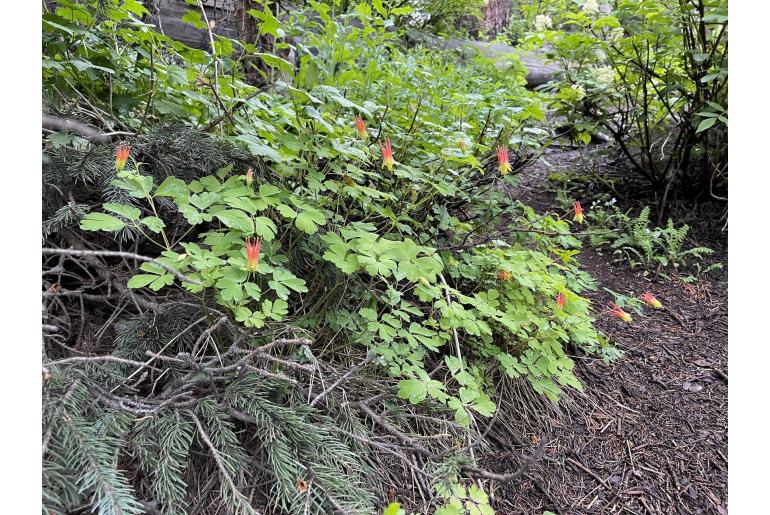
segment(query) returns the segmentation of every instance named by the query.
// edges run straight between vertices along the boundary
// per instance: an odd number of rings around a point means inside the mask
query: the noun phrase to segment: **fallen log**
[[[517,58],[526,68],[528,72],[526,79],[527,88],[533,88],[554,80],[558,79],[561,71],[559,66],[547,62],[544,56],[540,53],[522,50],[522,49],[500,43],[454,39],[444,39],[433,37],[423,37],[423,44],[448,49],[472,49],[478,51],[484,56],[495,60],[498,67],[504,67],[509,65],[509,60]]]

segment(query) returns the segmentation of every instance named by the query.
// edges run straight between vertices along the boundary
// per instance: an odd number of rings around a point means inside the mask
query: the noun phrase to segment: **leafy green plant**
[[[411,10],[410,15],[403,21],[407,27],[430,31],[437,34],[464,35],[469,29],[478,28],[481,12],[481,8],[484,4],[484,0],[408,0],[402,1],[394,0],[391,4],[400,6],[403,10],[407,5]]]
[[[564,68],[564,80],[553,85],[554,105],[587,141],[591,132],[601,131],[610,135],[632,168],[649,179],[662,194],[658,222],[662,223],[666,203],[671,193],[719,195],[726,185],[727,74],[727,2],[723,0],[623,0],[612,4],[611,11],[602,11],[596,2],[567,2],[561,12],[554,12],[553,28],[534,32],[528,40],[532,45],[547,45],[553,58]]]
[[[129,482],[167,510],[183,510],[192,488],[180,472],[192,463],[216,488],[211,502],[249,513],[245,492],[250,480],[263,477],[271,489],[270,504],[281,512],[375,512],[368,453],[380,452],[362,419],[395,431],[390,414],[420,409],[454,428],[442,432],[441,448],[421,451],[421,459],[439,467],[460,438],[475,435],[477,417],[491,417],[497,409],[496,385],[501,377],[524,378],[535,391],[556,402],[565,388],[581,389],[567,346],[612,359],[614,350],[594,328],[590,304],[580,293],[595,286],[574,259],[580,245],[565,221],[537,214],[499,192],[540,147],[538,127],[544,120],[542,95],[524,90],[520,66],[500,69],[481,59],[458,66],[451,56],[421,48],[405,53],[389,28],[402,12],[376,2],[360,4],[337,20],[326,3],[309,2],[317,17],[298,11],[283,24],[266,12],[254,13],[260,32],[297,51],[296,67],[267,52],[257,57],[279,72],[264,90],[248,84],[243,56],[256,48],[218,35],[212,52],[189,49],[138,20],[146,9],[137,2],[64,2],[44,16],[44,85],[52,114],[78,113],[79,119],[134,142],[129,167],[115,171],[111,150],[57,131],[44,139],[58,186],[45,191],[54,214],[46,227],[52,246],[87,243],[98,256],[142,256],[138,274],[118,275],[91,261],[78,262],[79,269],[96,268],[128,301],[115,316],[122,328],[104,347],[116,361],[104,369],[90,364],[68,373],[69,360],[52,367],[56,378],[47,391],[46,409],[52,409],[76,381],[94,395],[79,415],[84,428],[104,417],[128,412],[124,430],[95,463],[120,487],[122,469],[141,470]],[[78,502],[102,503],[102,493],[90,482],[88,491],[74,488],[90,474],[91,461],[70,468],[58,451],[45,456],[49,484],[47,506],[59,512]],[[328,394],[329,406],[310,396],[316,371],[336,370],[361,355],[372,356],[369,376],[356,385],[386,395],[381,416],[353,389]],[[489,507],[484,491],[456,486],[435,494],[446,505],[484,512]],[[129,365],[145,359],[152,352],[152,387],[135,389]],[[186,335],[199,312],[182,317],[166,305],[191,307],[216,317],[209,329]],[[508,147],[513,172],[501,177],[494,160],[496,146]],[[513,217],[508,234],[488,234],[501,215]],[[285,355],[272,356],[261,350],[287,340],[294,342]],[[467,475],[474,461],[462,452],[452,467]],[[221,353],[211,333],[224,325],[228,348]],[[383,164],[380,143],[391,141],[395,164]],[[251,353],[269,365],[232,360]],[[128,489],[111,513],[136,498]],[[46,424],[58,427],[60,418],[53,411]],[[259,441],[258,451],[249,446],[245,434]],[[312,369],[312,379],[289,377]],[[366,127],[363,133],[353,128],[358,116]],[[563,307],[555,304],[558,293],[567,299]],[[138,327],[147,317],[153,330]],[[56,443],[73,452],[67,440]]]
[[[617,259],[626,260],[632,268],[639,265],[647,267],[672,267],[676,269],[691,266],[696,267],[698,271],[702,270],[700,263],[706,255],[712,254],[714,250],[704,247],[692,247],[684,250],[684,243],[690,228],[686,225],[676,228],[670,218],[665,228],[655,227],[650,230],[649,213],[649,207],[644,207],[636,218],[632,218],[621,212],[617,213],[617,224],[620,230],[610,246]],[[716,267],[712,265],[705,270],[710,270]]]
[[[653,270],[658,274],[668,278],[667,270],[673,269],[682,272],[690,270],[699,275],[722,267],[720,263],[705,264],[704,259],[714,252],[711,248],[687,245],[687,237],[690,229],[689,225],[675,226],[673,220],[669,219],[665,227],[654,227],[650,220],[650,208],[646,205],[635,218],[617,207],[617,199],[604,192],[596,196],[587,210],[586,215],[587,224],[578,236],[592,247],[607,248],[611,251],[615,262],[628,264],[631,268],[641,267]],[[569,212],[575,201],[574,195],[582,196],[585,192],[585,178],[571,174],[551,175],[550,180],[555,183],[556,200],[561,209]]]

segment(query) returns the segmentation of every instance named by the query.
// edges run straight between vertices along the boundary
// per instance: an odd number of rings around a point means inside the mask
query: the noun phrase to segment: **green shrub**
[[[553,29],[535,33],[529,38],[530,44],[546,46],[552,58],[564,69],[564,79],[553,86],[555,106],[587,143],[592,132],[604,132],[612,137],[633,170],[647,178],[661,193],[659,224],[663,216],[663,207],[672,193],[691,195],[719,195],[726,189],[727,171],[727,2],[723,0],[622,0],[614,3],[611,11],[602,11],[596,2],[567,2],[563,12],[553,12]]]
[[[541,95],[524,90],[518,66],[503,70],[481,60],[460,68],[443,54],[422,50],[404,53],[388,28],[397,12],[361,3],[354,12],[362,27],[330,18],[326,4],[311,2],[319,18],[297,14],[284,24],[259,12],[260,31],[275,36],[298,35],[296,67],[271,53],[257,56],[281,74],[263,91],[247,84],[238,49],[255,49],[218,35],[215,53],[191,50],[136,19],[147,11],[137,2],[110,3],[101,12],[79,2],[60,1],[57,12],[44,14],[44,87],[52,113],[72,113],[106,131],[139,132],[127,168],[112,169],[112,150],[57,131],[44,139],[46,153],[64,164],[48,170],[62,184],[89,184],[82,190],[44,190],[54,214],[44,228],[49,241],[74,237],[94,248],[124,246],[150,257],[130,278],[107,273],[107,280],[130,288],[128,310],[147,308],[147,313],[123,314],[107,354],[125,360],[143,360],[147,351],[161,354],[152,390],[129,389],[131,366],[121,363],[52,366],[44,401],[51,448],[44,458],[45,505],[55,513],[86,501],[103,513],[134,512],[140,492],[165,512],[184,511],[194,481],[182,472],[191,468],[216,486],[210,501],[244,514],[253,510],[245,493],[251,479],[264,478],[273,508],[287,513],[374,512],[384,485],[373,476],[366,436],[378,416],[351,391],[329,396],[330,405],[308,405],[313,385],[286,375],[313,366],[336,370],[364,354],[372,365],[358,386],[394,395],[384,403],[389,414],[421,408],[438,423],[452,423],[432,450],[418,453],[427,466],[449,466],[444,487],[433,485],[441,502],[487,506],[483,490],[458,488],[459,474],[474,470],[473,459],[455,449],[456,440],[476,434],[475,418],[493,415],[500,377],[524,378],[534,390],[555,401],[564,388],[580,389],[566,346],[611,358],[618,355],[593,326],[589,302],[579,294],[594,285],[573,260],[580,246],[566,222],[533,212],[496,191],[502,184],[516,184],[515,173],[501,177],[494,162],[496,146],[508,146],[514,171],[540,146],[532,135],[544,119]],[[274,342],[283,335],[293,336],[291,347],[264,367],[221,364],[214,374],[205,368]],[[228,349],[208,348],[208,334],[185,334],[202,310],[228,327]],[[72,461],[77,442],[62,432],[57,405],[66,405],[74,427],[82,428],[92,459]],[[103,418],[121,417],[102,444],[90,442]],[[259,267],[250,269],[245,242],[261,241]],[[516,218],[499,236],[487,232],[504,212]],[[382,166],[379,143],[391,141],[396,165]],[[303,497],[296,481],[304,477],[318,486]],[[186,380],[195,386],[178,403],[172,400]],[[408,424],[378,423],[392,432],[399,428],[408,442]],[[89,176],[81,175],[68,153],[88,164]],[[367,124],[368,139],[353,129],[357,115]],[[61,215],[70,194],[79,207]],[[567,297],[563,310],[554,305],[559,292]],[[116,484],[112,494],[93,480]]]

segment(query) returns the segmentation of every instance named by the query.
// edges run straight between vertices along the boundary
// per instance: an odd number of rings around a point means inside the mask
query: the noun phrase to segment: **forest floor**
[[[539,430],[521,426],[516,451],[493,453],[487,464],[498,470],[513,470],[521,461],[521,454],[532,454],[538,446],[542,450],[521,481],[503,485],[493,492],[497,513],[607,514],[612,513],[651,514],[727,514],[727,379],[727,259],[726,234],[718,227],[698,223],[699,212],[675,207],[674,220],[687,220],[698,243],[716,250],[708,259],[722,262],[724,269],[701,276],[695,283],[685,283],[675,276],[670,280],[660,278],[656,282],[625,265],[612,265],[609,254],[586,246],[579,257],[584,269],[599,282],[599,290],[585,294],[595,304],[598,328],[606,334],[611,342],[625,352],[624,357],[608,365],[599,359],[576,356],[576,373],[584,386],[584,392],[572,394],[557,416],[548,415]],[[575,170],[586,164],[577,150],[552,150],[545,155],[546,163],[540,162],[522,171],[519,184],[513,194],[538,212],[557,211],[554,191],[547,178],[551,173]],[[664,310],[648,310],[629,324],[608,316],[604,308],[613,298],[603,288],[626,294],[650,291],[666,306]],[[625,178],[626,190],[634,193],[618,201],[623,209],[635,194],[639,203],[639,189],[631,185],[631,178]],[[588,166],[607,166],[602,175],[623,174],[607,164],[592,163]],[[597,163],[608,163],[606,156]]]

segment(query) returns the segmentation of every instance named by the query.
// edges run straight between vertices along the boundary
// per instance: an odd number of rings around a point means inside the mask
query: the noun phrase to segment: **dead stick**
[[[77,256],[83,257],[88,256],[115,257],[119,257],[154,263],[180,280],[197,285],[201,284],[199,281],[189,278],[177,270],[153,258],[129,252],[115,251],[97,251],[87,250],[63,249],[43,248],[41,253],[46,254]]]
[[[320,393],[310,402],[310,406],[313,407],[334,389],[351,376],[356,373],[362,368],[375,358],[375,355],[370,355],[362,362],[354,366],[344,374],[331,385],[326,389]]]
[[[611,489],[604,479],[603,479],[594,472],[583,465],[579,462],[568,457],[566,461],[579,468],[588,474],[595,479],[604,486],[609,489]]]
[[[42,120],[42,127],[45,129],[63,131],[70,131],[79,134],[89,140],[101,143],[105,143],[110,141],[113,136],[135,136],[137,133],[122,131],[117,131],[106,133],[102,133],[96,128],[71,119],[61,118],[48,115],[43,115]]]

